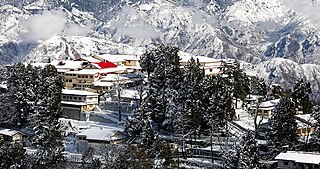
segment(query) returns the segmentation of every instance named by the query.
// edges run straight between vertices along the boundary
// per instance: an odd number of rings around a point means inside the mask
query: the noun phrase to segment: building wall
[[[135,60],[127,60],[124,62],[124,66],[137,66],[139,63],[139,61]]]
[[[278,163],[278,169],[296,169],[297,168],[297,164],[291,161],[289,161],[279,160]]]
[[[76,106],[72,107],[69,105],[62,105],[63,110],[62,111],[62,117],[70,119],[80,120],[81,108],[81,106],[77,107]]]

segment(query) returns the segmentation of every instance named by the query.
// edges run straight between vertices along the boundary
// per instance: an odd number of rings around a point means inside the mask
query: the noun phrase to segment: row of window
[[[79,100],[77,101],[85,100],[85,98],[83,97],[69,96],[62,96],[62,99],[65,100]]]
[[[71,77],[84,78],[89,78],[93,79],[95,77],[92,75],[80,75],[72,74],[68,74],[66,75],[70,77],[71,75]]]

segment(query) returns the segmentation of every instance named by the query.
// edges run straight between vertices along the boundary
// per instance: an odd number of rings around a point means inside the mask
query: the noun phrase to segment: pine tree
[[[259,149],[257,143],[257,142],[254,138],[252,133],[251,132],[247,132],[247,135],[244,137],[243,142],[240,159],[240,169],[258,169],[260,168],[259,157]]]
[[[318,151],[320,154],[320,108],[319,106],[315,106],[313,110],[313,113],[311,114],[313,118],[317,121],[314,127],[315,129],[311,136],[310,141],[311,150]]]
[[[311,101],[310,100],[309,96],[312,92],[311,88],[310,83],[304,83],[303,79],[302,79],[296,83],[293,89],[292,96],[293,101],[295,104],[295,108],[298,110],[302,110],[304,114],[310,114],[312,111],[313,105]]]
[[[240,165],[241,147],[240,145],[233,145],[233,146],[226,150],[225,151],[223,155],[222,168],[225,169],[239,169]]]
[[[271,129],[270,134],[270,140],[269,140],[272,146],[271,152],[271,156],[277,155],[277,153],[281,152],[287,149],[291,150],[296,143],[298,138],[296,131],[297,131],[297,123],[294,117],[295,114],[294,105],[290,98],[284,97],[283,96],[278,104],[272,114],[271,118],[269,119],[270,129]]]
[[[148,83],[148,89],[146,104],[146,111],[151,113],[151,117],[153,121],[157,124],[159,129],[163,129],[172,130],[173,126],[171,119],[174,117],[174,112],[171,110],[176,108],[174,102],[176,96],[180,80],[181,74],[179,66],[178,48],[163,45],[159,45],[154,49],[152,51],[154,58],[155,67],[154,68],[150,75]]]
[[[200,63],[192,58],[185,66],[184,65],[182,82],[181,82],[179,90],[178,89],[179,95],[176,103],[177,105],[177,110],[179,113],[177,119],[177,131],[174,132],[181,134],[183,143],[183,149],[185,149],[184,145],[185,145],[184,141],[186,136],[193,134],[195,137],[200,134],[200,131],[205,121],[203,114],[205,109],[203,102],[203,94],[204,90],[202,90],[203,83],[204,79],[204,71],[200,67]]]
[[[61,115],[61,108],[60,104],[61,100],[61,92],[63,84],[54,66],[49,65],[42,69],[40,77],[41,77],[41,84],[38,93],[37,101],[35,111],[32,115],[33,121],[33,128],[35,132],[35,136],[33,142],[37,149],[37,155],[34,163],[35,166],[40,167],[46,166],[47,167],[56,167],[63,159],[62,151],[63,151],[62,139],[60,125],[58,120]]]
[[[5,143],[4,142],[0,143],[0,168],[11,168],[22,169],[26,167],[24,161],[25,157],[25,153],[26,151],[21,144],[17,143],[12,143],[14,144],[9,143]]]

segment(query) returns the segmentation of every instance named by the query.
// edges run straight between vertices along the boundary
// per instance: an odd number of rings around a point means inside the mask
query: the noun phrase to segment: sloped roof
[[[0,134],[8,136],[12,136],[16,134],[23,134],[19,131],[13,130],[12,129],[0,128]]]
[[[99,63],[94,63],[97,64],[101,69],[110,68],[114,68],[118,66],[111,62],[97,62]]]
[[[289,151],[285,153],[281,153],[274,159],[278,160],[282,160],[293,161],[297,163],[315,164],[320,164],[320,154],[316,153],[301,152]]]

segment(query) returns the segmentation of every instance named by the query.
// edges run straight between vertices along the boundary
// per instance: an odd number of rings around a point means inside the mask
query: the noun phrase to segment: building
[[[6,143],[7,142],[23,142],[24,137],[23,133],[19,132],[21,131],[11,130],[13,129],[0,128],[0,135]]]
[[[100,78],[98,71],[94,70],[90,70],[84,69],[83,70],[75,71],[70,71],[65,73],[65,78],[64,76],[65,83],[65,87],[68,89],[79,89],[84,90],[88,88],[92,88],[92,83],[96,81]]]
[[[93,90],[97,93],[105,93],[113,87],[111,86],[118,85],[122,85],[126,84],[130,82],[128,77],[124,77],[120,75],[116,74],[107,74],[106,76],[102,76],[100,80],[93,83]]]
[[[315,126],[317,121],[310,115],[312,114],[304,114],[302,115],[299,114],[295,115],[296,120],[298,124],[298,128],[297,133],[299,136],[304,137],[304,140],[301,141],[307,141],[306,139],[310,138],[309,136],[313,133],[315,129],[314,126]]]
[[[274,99],[276,100],[271,100],[263,102],[260,103],[258,109],[260,117],[261,116],[266,117],[270,117],[272,113],[272,112],[275,108],[278,103],[279,103],[280,99]]]
[[[319,169],[320,167],[320,155],[319,153],[303,152],[291,151],[289,151],[285,153],[281,153],[277,156],[275,158],[278,162],[278,169]]]
[[[84,130],[77,134],[76,133],[77,146],[77,151],[80,152],[85,150],[88,146],[97,147],[102,146],[105,144],[116,144],[124,142],[126,138],[126,136],[122,133],[123,129],[122,128],[105,126],[97,127],[99,126],[92,126],[89,128]]]
[[[96,93],[86,91],[78,90],[70,90],[64,89],[62,90],[61,99],[61,105],[63,109],[63,117],[73,119],[80,120],[84,120],[85,118],[85,112],[92,111],[98,104],[98,94]]]

